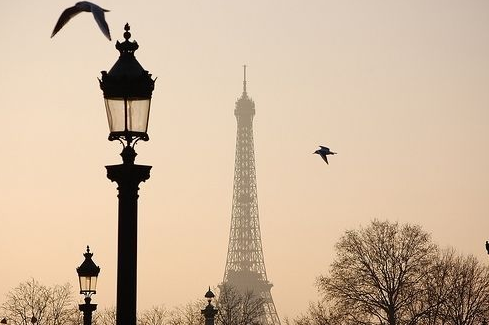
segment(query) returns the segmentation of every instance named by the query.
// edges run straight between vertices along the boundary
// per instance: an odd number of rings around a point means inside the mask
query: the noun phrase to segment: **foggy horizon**
[[[4,45],[0,62],[5,132],[0,180],[0,218],[2,226],[0,304],[9,291],[31,277],[46,285],[70,283],[77,293],[78,280],[75,268],[81,264],[88,243],[101,270],[94,302],[99,310],[116,305],[117,185],[107,180],[105,166],[121,163],[119,143],[107,141],[108,129],[103,97],[97,78],[119,58],[114,42],[123,40],[124,24],[130,23],[132,37],[139,45],[135,58],[157,79],[152,99],[148,131],[150,141],[136,144],[136,164],[152,165],[151,178],[139,186],[138,217],[138,311],[156,305],[175,306],[196,300],[223,281],[230,233],[236,141],[235,102],[243,93],[243,64],[247,65],[247,91],[255,103],[253,133],[260,229],[268,280],[274,285],[270,291],[280,319],[297,317],[319,298],[315,285],[318,276],[326,274],[335,256],[334,245],[346,230],[366,226],[373,218],[419,225],[442,247],[450,246],[487,264],[484,242],[488,239],[489,147],[489,19],[489,3],[479,0],[464,2],[434,0],[346,2],[312,0],[305,3],[296,0],[238,3],[222,1],[161,3],[153,0],[137,5],[128,1],[105,0],[96,4],[111,11],[105,14],[112,39],[109,43],[90,13],[79,14],[50,39],[60,13],[75,2],[57,0],[45,3],[6,2],[0,14]],[[320,144],[339,154],[328,157],[329,165],[314,153]]]

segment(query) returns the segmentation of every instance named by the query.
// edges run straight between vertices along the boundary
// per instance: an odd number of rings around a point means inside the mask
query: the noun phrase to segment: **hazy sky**
[[[77,289],[76,267],[82,262],[85,246],[90,243],[101,272],[95,301],[101,309],[115,303],[117,216],[117,186],[106,178],[104,165],[120,163],[120,144],[107,141],[108,129],[103,99],[97,80],[101,70],[109,70],[119,57],[113,43],[121,38],[126,21],[141,48],[135,53],[142,66],[157,77],[149,125],[150,142],[137,144],[137,163],[152,165],[151,178],[140,186],[139,217],[138,303],[140,310],[161,304],[171,307],[201,298],[208,288],[222,281],[226,258],[231,212],[236,124],[233,112],[235,101],[242,91],[242,64],[248,64],[248,92],[257,105],[254,127],[259,209],[266,267],[279,317],[296,316],[318,297],[314,285],[316,276],[326,273],[334,257],[333,246],[345,230],[368,224],[374,218],[418,224],[431,233],[435,242],[487,260],[483,245],[489,234],[489,1],[436,0],[252,1],[209,0],[150,1],[104,0],[98,4],[112,11],[106,14],[114,42],[108,42],[88,13],[78,15],[51,40],[50,34],[61,12],[76,1],[0,1],[1,40],[0,69],[1,120],[4,130],[0,171],[0,217],[1,233],[0,304],[7,291],[32,277],[47,285],[70,282]],[[322,143],[338,153],[327,166],[313,151]]]

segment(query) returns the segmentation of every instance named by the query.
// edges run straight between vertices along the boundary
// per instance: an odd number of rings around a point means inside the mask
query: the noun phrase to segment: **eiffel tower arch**
[[[243,93],[236,103],[234,113],[237,120],[237,129],[232,211],[229,241],[223,284],[231,286],[242,292],[251,291],[264,299],[264,314],[261,324],[266,325],[281,325],[271,294],[272,285],[267,278],[262,247],[259,219],[255,164],[253,132],[253,118],[255,114],[255,102],[247,95],[246,66],[244,67]]]

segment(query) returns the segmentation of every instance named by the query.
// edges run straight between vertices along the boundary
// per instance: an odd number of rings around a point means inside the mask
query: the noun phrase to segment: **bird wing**
[[[111,40],[110,31],[107,23],[105,19],[105,17],[104,10],[100,7],[94,4],[92,4],[92,8],[91,10],[93,14],[94,18],[103,34],[109,39],[109,42]]]
[[[54,28],[52,33],[51,38],[72,18],[81,12],[82,10],[76,6],[75,6],[65,9],[59,18]]]
[[[330,151],[330,149],[328,147],[320,146],[319,147],[323,150]]]
[[[329,163],[326,155],[324,154],[320,154],[320,155],[327,164],[329,165]]]

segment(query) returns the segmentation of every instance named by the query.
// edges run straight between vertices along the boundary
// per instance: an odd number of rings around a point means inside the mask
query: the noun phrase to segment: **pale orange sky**
[[[60,13],[76,1],[1,1],[0,17],[2,36],[0,91],[4,132],[0,173],[1,262],[0,304],[8,290],[32,277],[47,285],[69,282],[77,289],[76,267],[82,262],[84,248],[89,243],[101,268],[98,291],[94,299],[101,309],[115,303],[117,188],[106,178],[104,165],[120,163],[120,145],[107,141],[108,130],[102,95],[96,78],[116,62],[115,39],[122,39],[123,26],[127,21],[141,48],[135,53],[142,66],[157,77],[149,126],[150,142],[137,144],[138,163],[153,165],[151,178],[140,186],[138,296],[139,309],[161,304],[171,307],[201,298],[209,285],[216,286],[223,278],[230,223],[236,127],[233,104],[242,91],[242,64],[248,64],[248,90],[257,105],[254,127],[259,209],[267,275],[274,286],[272,294],[280,317],[295,316],[306,310],[309,301],[317,300],[314,278],[326,272],[334,257],[333,246],[345,230],[368,224],[373,218],[420,224],[440,244],[485,260],[484,242],[489,236],[489,2],[437,0],[389,1],[385,0],[357,1],[148,1],[106,0],[96,3],[112,11],[106,14],[114,41],[108,43],[88,13],[77,16],[51,40],[49,36]],[[327,166],[313,151],[322,143],[338,153]]]

